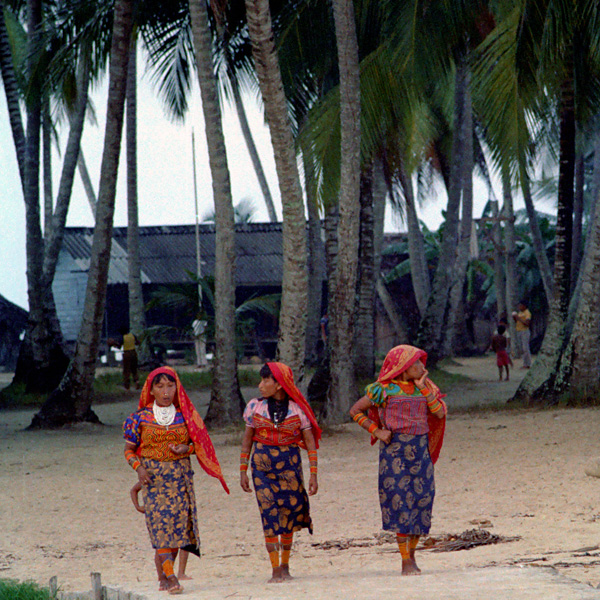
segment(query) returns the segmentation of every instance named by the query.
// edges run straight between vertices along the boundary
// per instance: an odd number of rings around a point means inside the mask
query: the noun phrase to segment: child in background
[[[500,324],[497,329],[497,333],[492,336],[490,346],[492,350],[496,353],[497,363],[499,371],[499,381],[503,381],[503,366],[506,371],[506,381],[509,381],[509,367],[513,364],[507,351],[509,346],[509,339],[504,334],[506,330],[504,325]]]
[[[177,576],[178,580],[189,580],[192,578],[185,574],[189,553],[184,550],[179,550],[179,564]],[[159,581],[159,590],[164,591],[168,590],[168,583],[163,571],[161,562],[157,551],[155,553],[155,564]],[[132,502],[136,510],[141,513],[145,513],[145,510],[143,506],[139,504],[139,493],[141,490],[142,485],[139,481],[130,489],[130,494]]]

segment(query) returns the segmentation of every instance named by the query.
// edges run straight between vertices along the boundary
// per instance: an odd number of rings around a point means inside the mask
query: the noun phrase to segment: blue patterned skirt
[[[189,458],[184,458],[173,461],[159,461],[142,457],[141,462],[150,475],[151,483],[142,487],[146,522],[153,548],[181,548],[200,557],[200,542],[198,532],[197,513],[193,482],[193,472]]]
[[[294,445],[278,446],[271,446],[261,443],[255,443],[252,459],[252,477],[265,536],[272,537],[297,531],[307,527],[312,535],[312,522],[310,517],[308,496],[304,486],[302,468],[299,447]]]
[[[407,535],[423,535],[429,532],[431,524],[432,508],[435,494],[434,469],[429,452],[427,434],[417,435],[395,433],[389,444],[380,443],[379,483],[379,493],[382,515],[383,529]]]

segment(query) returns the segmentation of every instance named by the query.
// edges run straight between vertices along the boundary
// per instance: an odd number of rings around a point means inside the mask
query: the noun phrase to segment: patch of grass
[[[32,582],[25,582],[21,583],[13,580],[0,579],[0,600],[50,600],[54,597],[47,588],[43,588]]]
[[[435,368],[429,372],[430,377],[442,391],[466,382],[472,381],[472,379],[464,375],[452,373],[441,368]]]
[[[21,383],[19,384],[11,384],[0,391],[0,409],[8,409],[35,408],[41,406],[46,398],[46,394],[28,393],[25,390],[25,385]]]

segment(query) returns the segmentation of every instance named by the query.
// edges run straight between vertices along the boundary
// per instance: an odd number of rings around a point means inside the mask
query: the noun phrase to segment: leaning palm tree
[[[75,420],[98,420],[91,408],[91,396],[104,312],[111,247],[117,176],[121,145],[130,43],[133,20],[133,10],[134,0],[115,0],[110,61],[107,113],[96,218],[82,321],[74,355],[62,380],[33,419],[30,427],[55,426]]]
[[[268,0],[245,0],[246,13],[255,66],[260,86],[267,121],[270,131],[282,203],[283,219],[283,265],[282,300],[279,327],[278,355],[280,359],[292,368],[300,381],[303,376],[308,286],[306,264],[306,223],[303,198],[295,152],[295,148],[274,40],[270,9]]]

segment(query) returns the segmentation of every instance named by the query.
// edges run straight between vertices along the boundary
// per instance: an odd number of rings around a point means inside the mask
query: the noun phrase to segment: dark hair
[[[169,382],[176,383],[176,379],[173,375],[166,373],[158,373],[152,380],[150,388],[151,387],[156,383],[158,383],[162,381],[165,377]]]
[[[498,330],[498,334],[502,335],[506,331],[506,327],[503,325],[498,325],[497,332]]]
[[[271,370],[269,366],[265,363],[261,368],[259,374],[261,378],[266,378],[271,377],[269,378],[275,379]]]

